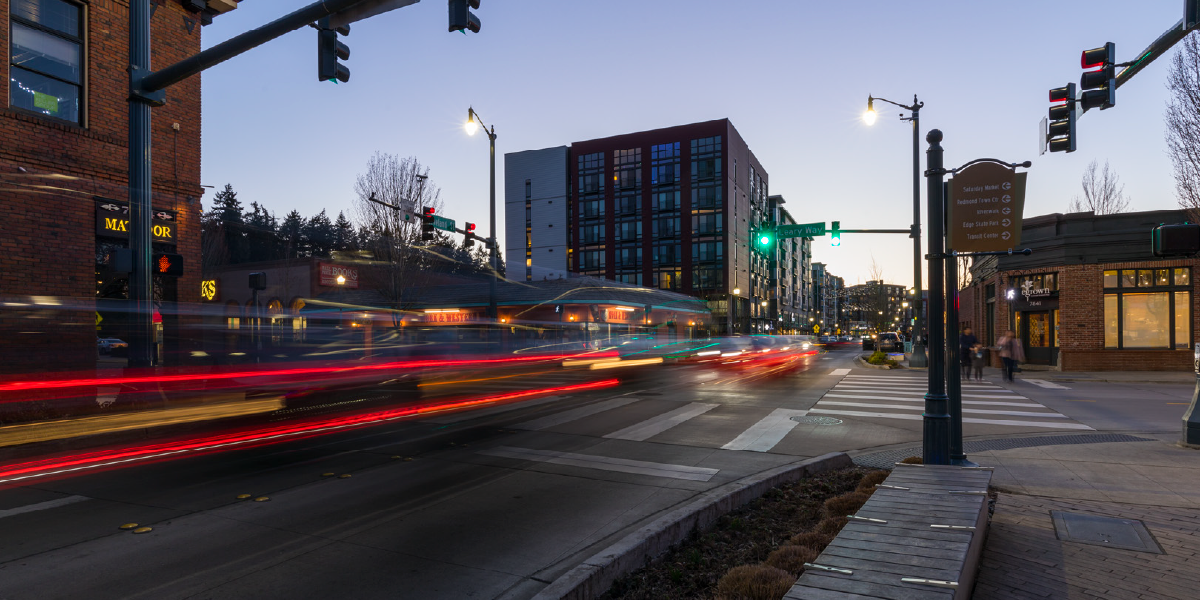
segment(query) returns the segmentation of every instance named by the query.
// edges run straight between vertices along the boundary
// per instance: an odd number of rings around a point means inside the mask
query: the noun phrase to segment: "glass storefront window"
[[[1122,296],[1122,317],[1123,321],[1122,340],[1122,348],[1169,348],[1169,336],[1170,330],[1169,293],[1148,293],[1126,294]]]
[[[1144,269],[1138,270],[1137,283],[1138,287],[1149,287],[1154,285],[1153,270]]]
[[[1123,270],[1121,273],[1121,287],[1136,287],[1136,271],[1130,270]]]
[[[1174,292],[1174,300],[1175,304],[1174,308],[1175,348],[1190,348],[1191,336],[1191,320],[1189,316],[1189,310],[1191,303],[1191,296],[1190,292]]]
[[[1181,286],[1190,285],[1190,271],[1186,268],[1176,268],[1174,271],[1174,285]]]
[[[1058,348],[1059,346],[1059,333],[1060,323],[1059,310],[1056,309],[1052,311],[1053,317],[1053,327],[1054,331],[1053,340],[1053,347]]]
[[[1155,285],[1160,286],[1171,286],[1171,271],[1168,269],[1159,269],[1155,271]]]
[[[1118,271],[1114,270],[1106,270],[1103,274],[1103,286],[1106,288],[1113,288],[1118,287]]]
[[[1107,348],[1119,348],[1119,327],[1118,294],[1105,294],[1104,299],[1105,346]]]
[[[1049,314],[1044,312],[1035,312],[1029,314],[1029,346],[1039,348],[1049,347]]]

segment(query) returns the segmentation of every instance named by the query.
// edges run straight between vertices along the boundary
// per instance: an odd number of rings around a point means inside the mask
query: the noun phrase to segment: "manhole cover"
[[[800,423],[819,425],[834,425],[841,424],[843,421],[837,418],[821,416],[796,416],[791,418],[791,419]]]
[[[1057,538],[1061,540],[1159,554],[1164,553],[1141,521],[1061,511],[1051,511]]]

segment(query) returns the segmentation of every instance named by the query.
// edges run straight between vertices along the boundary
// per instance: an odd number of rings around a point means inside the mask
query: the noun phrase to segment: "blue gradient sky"
[[[1113,41],[1120,61],[1129,60],[1183,15],[1181,0],[1088,2],[1013,0],[1006,2],[926,1],[918,11],[896,2],[609,0],[482,0],[480,34],[447,33],[445,0],[424,1],[352,26],[349,84],[316,82],[316,31],[305,28],[209,70],[203,76],[203,183],[219,187],[231,182],[246,205],[256,200],[282,216],[294,207],[307,216],[322,210],[352,214],[353,181],[375,150],[419,158],[441,188],[451,218],[487,223],[488,179],[486,136],[467,137],[461,125],[470,104],[497,130],[498,190],[503,190],[503,153],[723,117],[731,119],[770,174],[770,193],[784,195],[789,210],[800,222],[840,220],[843,228],[905,228],[911,220],[911,129],[885,106],[877,125],[867,128],[860,119],[868,93],[908,103],[915,91],[925,103],[920,127],[944,130],[947,167],[980,157],[1032,162],[1025,215],[1065,211],[1089,160],[1110,161],[1125,185],[1134,211],[1176,207],[1163,133],[1167,55],[1120,89],[1115,110],[1089,112],[1079,123],[1079,152],[1037,156],[1037,122],[1047,113],[1047,90],[1079,79],[1079,51]],[[851,284],[866,280],[872,256],[892,283],[911,284],[911,242],[904,236],[846,235],[841,248],[830,248],[827,239],[814,241],[814,257]],[[296,9],[302,2],[250,0],[204,29],[206,47]]]

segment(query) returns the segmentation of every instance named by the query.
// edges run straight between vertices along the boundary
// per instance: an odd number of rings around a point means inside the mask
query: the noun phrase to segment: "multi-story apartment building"
[[[705,298],[717,321],[728,327],[731,300],[739,332],[779,331],[781,314],[791,315],[796,291],[789,288],[786,311],[775,301],[782,296],[775,273],[778,247],[766,253],[751,250],[750,229],[777,218],[774,206],[768,199],[768,174],[730,121],[723,119],[577,142],[565,146],[505,154],[505,205],[508,276],[517,280],[542,280],[578,273]],[[786,243],[788,267],[809,257],[801,242]],[[788,286],[803,286],[803,278],[788,272]]]
[[[847,306],[850,320],[864,322],[877,331],[897,330],[905,327],[908,316],[908,304],[910,299],[905,286],[885,283],[881,280],[873,280],[866,283],[852,286],[846,289]]]
[[[811,308],[811,250],[812,238],[798,237],[777,240],[775,272],[777,279],[777,318],[779,322],[779,329],[786,332],[795,332],[807,329]],[[774,195],[768,198],[775,210],[774,221],[780,225],[796,224],[795,220],[783,206],[784,200],[782,196]]]
[[[0,296],[7,306],[0,318],[0,351],[6,359],[0,370],[22,373],[48,369],[91,368],[97,364],[97,336],[123,336],[128,317],[120,278],[106,268],[104,258],[112,249],[128,247],[128,101],[129,95],[128,2],[74,0],[10,0],[0,4],[0,44],[9,49],[10,60],[4,77],[0,77],[0,173],[6,209],[0,255]],[[185,256],[184,274],[178,278],[155,276],[154,300],[163,320],[156,323],[167,357],[179,357],[181,319],[169,304],[200,301],[200,217],[201,78],[193,77],[168,88],[165,105],[154,109],[151,133],[153,151],[152,194],[154,251]],[[202,2],[159,1],[151,26],[153,65],[160,68],[200,52],[201,26],[212,15]],[[234,3],[221,3],[224,10],[234,8]]]
[[[809,322],[820,327],[809,330],[819,333],[835,333],[840,330],[845,330],[844,307],[843,298],[845,294],[843,278],[831,274],[824,263],[811,263],[814,314]]]

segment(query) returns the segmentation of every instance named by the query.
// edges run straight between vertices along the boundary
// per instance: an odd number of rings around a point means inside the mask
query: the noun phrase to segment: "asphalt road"
[[[701,367],[652,367],[616,387],[533,399],[497,408],[390,422],[259,446],[202,452],[0,484],[0,598],[241,598],[245,597],[464,598],[528,598],[575,565],[658,515],[702,492],[773,467],[820,454],[920,441],[922,372],[862,370],[852,366],[853,350],[814,356],[806,368],[781,376]],[[1091,431],[1175,431],[1191,389],[1067,383],[1069,391],[1020,382],[966,388],[964,433],[967,437]],[[561,384],[561,376],[550,372],[523,381],[470,384],[477,393]],[[128,522],[153,528],[142,535],[117,528]]]

